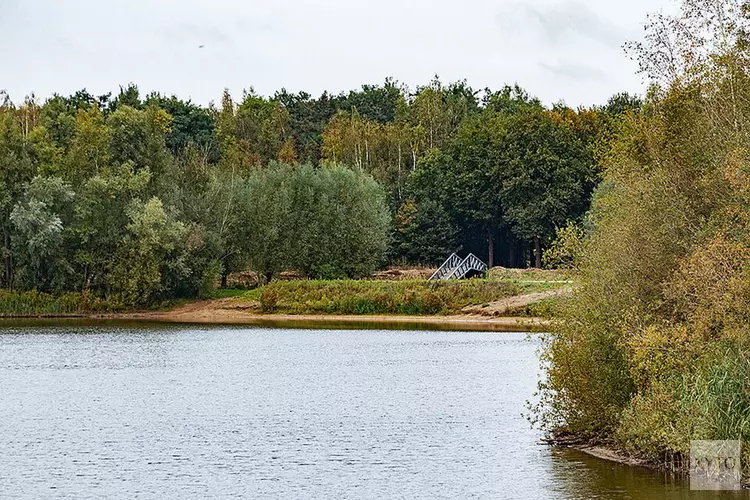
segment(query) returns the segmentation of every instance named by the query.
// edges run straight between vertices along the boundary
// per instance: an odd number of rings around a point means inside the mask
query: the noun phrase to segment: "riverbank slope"
[[[392,315],[290,314],[266,314],[255,312],[254,308],[246,308],[234,298],[225,298],[193,302],[165,310],[86,315],[90,318],[151,321],[151,322],[247,325],[326,328],[335,327],[370,327],[403,329],[412,327],[454,330],[483,331],[528,331],[543,328],[549,323],[549,319],[538,317],[505,317],[477,314],[431,315]],[[524,300],[518,297],[518,301]]]
[[[426,328],[477,330],[529,330],[546,327],[551,313],[551,305],[572,290],[572,275],[556,271],[495,269],[484,279],[442,282],[428,282],[402,270],[391,270],[366,280],[320,280],[284,279],[249,290],[217,290],[213,299],[175,302],[144,310],[121,310],[104,301],[92,302],[92,298],[84,294],[62,297],[31,292],[17,294],[5,293],[9,299],[0,303],[0,318],[40,318],[73,317],[94,319],[129,320],[181,323],[291,325],[326,328],[333,326],[354,327],[407,328],[411,326]]]

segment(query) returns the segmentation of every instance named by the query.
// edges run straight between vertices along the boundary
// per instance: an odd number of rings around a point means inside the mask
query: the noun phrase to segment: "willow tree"
[[[246,219],[243,231],[247,234],[246,249],[250,265],[268,280],[284,270],[295,270],[304,275],[315,278],[358,278],[373,272],[383,260],[387,249],[390,218],[383,189],[368,174],[334,164],[318,169],[303,165],[296,168],[280,164],[271,164],[269,168],[252,173],[248,179],[245,203]]]

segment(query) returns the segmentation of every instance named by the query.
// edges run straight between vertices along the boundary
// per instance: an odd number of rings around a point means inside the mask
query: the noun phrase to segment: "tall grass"
[[[109,306],[102,300],[85,293],[68,293],[61,295],[46,294],[35,291],[17,292],[10,292],[6,290],[0,290],[0,316],[10,317],[17,316],[40,316],[73,315],[108,310]]]
[[[513,283],[478,280],[433,283],[424,281],[356,281],[352,280],[330,281],[304,280],[287,282],[273,282],[259,291],[248,292],[245,297],[249,299],[259,299],[264,312],[272,312],[292,314],[339,314],[356,315],[379,314],[417,315],[436,315],[457,313],[466,306],[486,303],[519,294],[521,288]]]
[[[741,439],[747,442],[750,438],[750,353],[730,343],[720,343],[706,359],[703,367],[686,378],[683,389],[683,405],[693,409],[696,439]]]

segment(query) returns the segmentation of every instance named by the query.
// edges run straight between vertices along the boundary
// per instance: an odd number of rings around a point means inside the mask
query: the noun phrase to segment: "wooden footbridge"
[[[477,274],[483,274],[488,270],[488,266],[482,261],[474,255],[470,254],[464,259],[453,253],[437,271],[431,276],[430,281],[436,281],[467,278]]]

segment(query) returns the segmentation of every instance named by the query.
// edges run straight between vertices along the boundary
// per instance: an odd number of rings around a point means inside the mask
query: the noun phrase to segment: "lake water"
[[[539,444],[540,434],[531,428],[524,415],[538,380],[537,340],[525,334],[406,331],[340,331],[177,326],[31,326],[0,328],[0,499],[13,498],[278,498],[301,499],[356,498],[508,498],[531,499],[556,498],[703,498],[672,477],[597,460],[570,450],[556,450]]]

